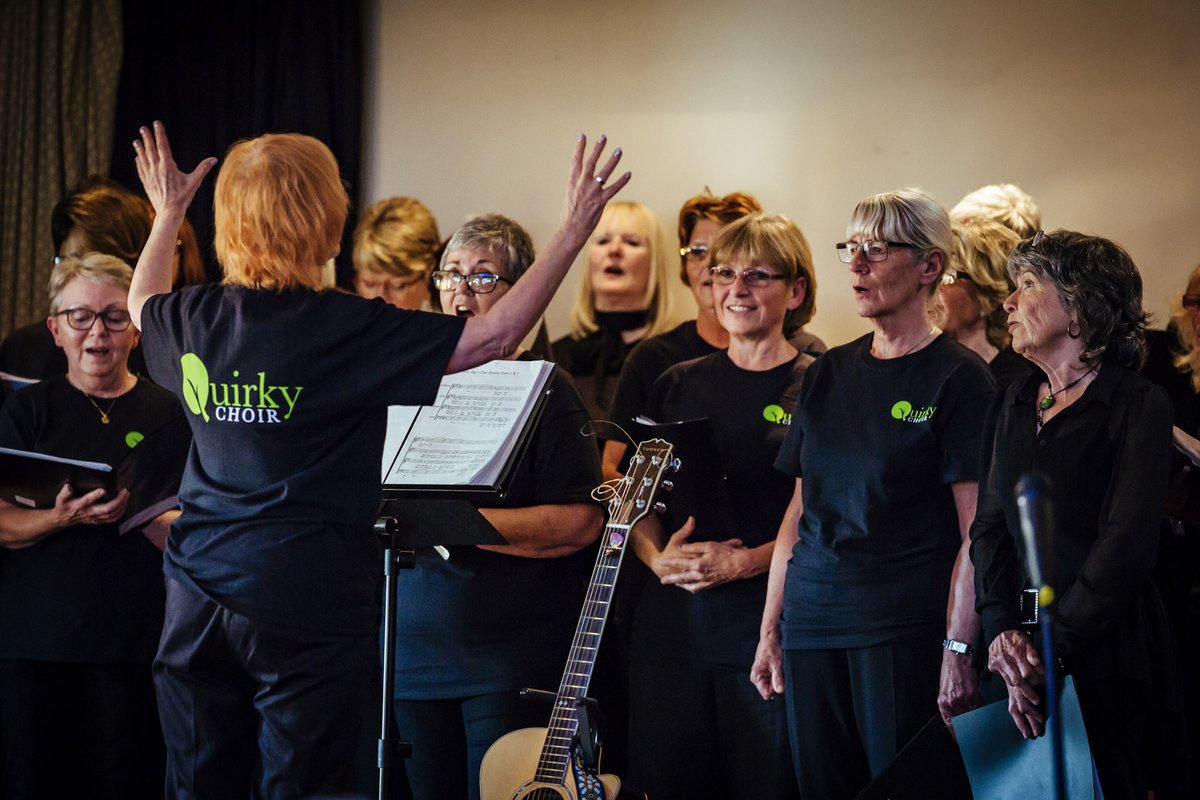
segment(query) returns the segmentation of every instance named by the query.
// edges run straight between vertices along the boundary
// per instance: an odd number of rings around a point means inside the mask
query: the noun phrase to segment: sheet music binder
[[[390,483],[385,480],[382,486],[384,500],[392,500],[420,498],[433,499],[457,499],[465,501],[491,501],[503,499],[516,469],[527,451],[533,433],[539,423],[552,390],[549,385],[553,378],[553,367],[545,372],[532,397],[529,413],[511,440],[513,445],[506,453],[499,450],[493,453],[492,458],[502,458],[494,480],[475,483],[451,484],[417,483]],[[413,419],[403,439],[393,452],[384,452],[385,474],[400,456],[418,422],[428,422],[428,417],[421,417],[435,411],[434,407],[424,405]]]

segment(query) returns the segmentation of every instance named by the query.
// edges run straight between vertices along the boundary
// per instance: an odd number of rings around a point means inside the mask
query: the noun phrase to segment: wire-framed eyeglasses
[[[767,269],[758,267],[750,268],[740,271],[728,266],[719,265],[710,268],[709,272],[714,283],[720,285],[732,285],[740,275],[744,285],[748,287],[757,288],[768,286],[775,280],[786,280],[787,276],[774,273]]]
[[[914,244],[883,240],[870,240],[863,242],[841,242],[836,244],[839,260],[844,263],[850,263],[861,248],[867,261],[872,262],[884,261],[888,256],[889,248],[916,248]]]

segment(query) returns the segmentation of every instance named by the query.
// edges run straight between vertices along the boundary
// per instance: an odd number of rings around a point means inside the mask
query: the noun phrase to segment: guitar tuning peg
[[[661,489],[665,492],[669,492],[673,490],[674,486],[673,482],[669,480],[663,480],[660,484]]]
[[[660,502],[656,502],[653,506],[654,511],[660,514],[665,513],[666,507],[664,503]]]
[[[674,472],[678,472],[681,468],[682,464],[681,460],[677,457],[672,458],[668,464],[668,468]]]

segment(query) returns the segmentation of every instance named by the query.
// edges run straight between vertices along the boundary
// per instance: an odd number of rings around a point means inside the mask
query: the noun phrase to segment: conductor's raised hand
[[[617,147],[601,165],[601,160],[606,144],[606,137],[601,135],[589,151],[585,134],[581,134],[578,140],[568,181],[563,214],[563,224],[573,228],[585,238],[595,228],[606,205],[630,180],[632,173],[626,172],[612,180],[613,175],[621,159],[622,151]]]
[[[144,126],[139,129],[139,139],[134,140],[135,162],[141,183],[157,215],[182,215],[187,208],[204,178],[218,162],[213,156],[202,160],[191,173],[186,173],[179,169],[173,157],[168,137],[163,124],[156,120],[149,129]]]

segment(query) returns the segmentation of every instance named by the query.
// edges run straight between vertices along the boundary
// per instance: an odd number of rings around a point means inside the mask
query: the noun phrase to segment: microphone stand
[[[1041,632],[1043,662],[1046,668],[1047,725],[1051,743],[1052,769],[1056,800],[1067,800],[1065,753],[1059,705],[1059,678],[1052,637],[1053,606],[1056,598],[1054,589],[1048,578],[1043,575],[1040,542],[1045,542],[1048,550],[1053,532],[1053,523],[1049,498],[1050,488],[1047,480],[1037,472],[1024,475],[1018,482],[1015,490],[1030,579],[1038,589],[1037,621]]]

